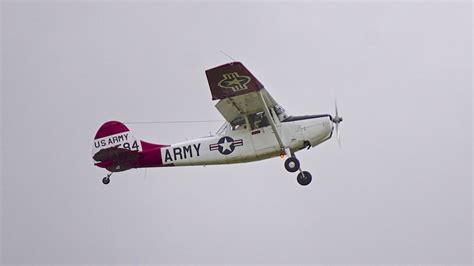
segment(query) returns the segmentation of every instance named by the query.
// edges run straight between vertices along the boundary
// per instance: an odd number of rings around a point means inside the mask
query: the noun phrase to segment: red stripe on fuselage
[[[174,166],[174,164],[170,164],[164,165],[163,162],[161,153],[161,149],[164,148],[168,147],[171,145],[154,144],[143,141],[141,141],[141,143],[143,151],[139,152],[139,157],[137,163],[137,167],[135,168],[148,167],[155,167]]]

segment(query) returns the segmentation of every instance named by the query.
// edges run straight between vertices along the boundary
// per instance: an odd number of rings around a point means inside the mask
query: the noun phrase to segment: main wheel
[[[103,184],[107,185],[108,184],[110,183],[110,178],[108,177],[104,177],[102,180]]]
[[[300,185],[305,186],[311,183],[312,179],[312,177],[310,173],[306,171],[303,171],[303,174],[300,172],[297,177],[297,181]],[[304,177],[303,175],[304,173]]]
[[[297,172],[295,171],[299,170],[300,166],[299,160],[295,157],[290,157],[285,160],[285,169],[289,172]]]

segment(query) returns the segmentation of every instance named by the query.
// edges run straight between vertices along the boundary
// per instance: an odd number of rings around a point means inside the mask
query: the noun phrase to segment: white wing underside
[[[219,112],[222,114],[226,121],[230,122],[239,116],[246,115],[266,110],[264,104],[260,95],[260,91],[255,91],[245,94],[231,97],[219,100],[217,104],[215,105]],[[278,105],[271,95],[270,95],[264,87],[261,91],[268,107],[268,108],[272,108]]]

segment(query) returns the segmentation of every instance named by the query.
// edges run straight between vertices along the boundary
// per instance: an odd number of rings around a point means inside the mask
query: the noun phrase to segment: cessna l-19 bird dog
[[[288,172],[298,172],[297,181],[300,185],[308,185],[312,179],[311,173],[302,170],[299,160],[295,157],[295,152],[307,148],[313,147],[331,138],[334,127],[339,141],[339,124],[342,120],[336,108],[334,117],[328,114],[297,116],[289,116],[286,112],[273,98],[259,81],[239,62],[233,62],[207,70],[206,74],[212,95],[212,100],[218,100],[216,107],[226,121],[222,127],[212,136],[187,141],[170,145],[154,144],[135,139],[124,124],[116,121],[109,121],[101,126],[95,136],[93,147],[93,157],[96,166],[107,169],[110,173],[102,180],[104,184],[108,184],[112,173],[136,168],[203,165],[229,164],[249,162],[280,156],[286,158],[284,165]]]

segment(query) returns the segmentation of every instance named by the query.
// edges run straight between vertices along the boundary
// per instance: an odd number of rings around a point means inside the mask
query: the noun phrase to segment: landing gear
[[[104,177],[102,180],[103,184],[107,185],[108,183],[109,185],[110,179],[109,177],[108,177]]]
[[[110,182],[110,177],[112,174],[113,173],[108,173],[110,174],[106,174],[108,175],[102,179],[102,183],[105,185],[109,184]]]
[[[286,154],[288,157],[285,161],[284,165],[286,170],[293,173],[294,172],[299,171],[299,173],[297,176],[297,181],[300,185],[305,186],[311,183],[312,179],[312,178],[311,174],[307,171],[303,171],[301,168],[299,160],[295,157],[295,155],[291,150],[287,148],[283,153],[282,151],[282,155]]]
[[[310,173],[306,171],[302,171],[298,174],[297,178],[297,181],[300,185],[305,186],[311,183],[312,179],[312,177]]]
[[[298,171],[300,167],[300,165],[299,160],[295,157],[293,156],[286,159],[284,164],[285,168],[287,171],[292,173]]]

